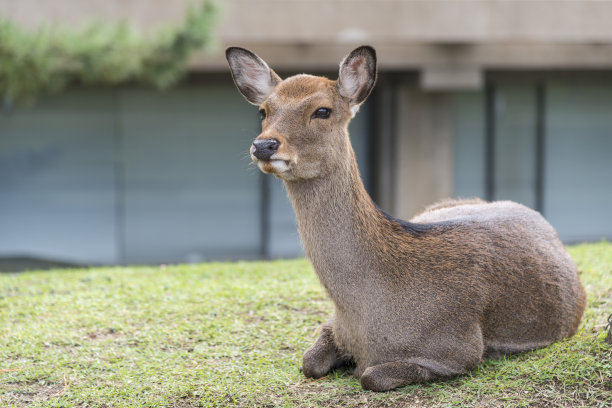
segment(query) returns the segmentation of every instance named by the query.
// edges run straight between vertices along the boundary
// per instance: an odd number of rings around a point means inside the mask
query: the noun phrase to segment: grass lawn
[[[309,264],[305,260],[244,263],[218,263],[164,267],[122,267],[48,271],[0,275],[0,406],[85,407],[111,407],[286,406],[313,407],[366,406],[370,407],[423,406],[612,406],[612,347],[604,342],[606,319],[612,311],[612,244],[602,243],[569,247],[570,253],[578,265],[588,296],[588,305],[579,334],[570,339],[530,353],[484,363],[468,375],[443,382],[409,386],[383,394],[362,391],[359,382],[344,370],[318,380],[305,379],[299,370],[302,352],[316,339],[315,328],[329,317],[332,307]]]

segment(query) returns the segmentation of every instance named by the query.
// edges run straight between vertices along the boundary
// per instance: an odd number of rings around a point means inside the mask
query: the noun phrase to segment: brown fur
[[[479,199],[444,201],[429,207],[411,220],[412,224],[393,219],[377,209],[364,189],[346,128],[354,113],[370,92],[376,78],[374,49],[360,46],[341,63],[339,82],[303,74],[273,84],[273,90],[261,101],[251,97],[258,92],[242,89],[245,81],[233,67],[248,51],[237,48],[228,49],[227,55],[237,85],[250,102],[259,104],[267,112],[258,140],[275,138],[281,143],[271,160],[255,160],[263,171],[283,179],[296,213],[300,235],[306,252],[321,282],[335,304],[334,317],[322,326],[319,339],[303,355],[303,369],[306,376],[319,378],[340,365],[353,364],[364,388],[382,392],[407,384],[466,373],[487,357],[532,350],[576,333],[585,305],[585,296],[575,267],[554,230],[540,214],[519,204],[508,202],[487,203]],[[312,113],[321,107],[332,108],[328,119],[313,118]],[[266,74],[253,81],[257,83],[276,76],[266,65],[257,67]]]

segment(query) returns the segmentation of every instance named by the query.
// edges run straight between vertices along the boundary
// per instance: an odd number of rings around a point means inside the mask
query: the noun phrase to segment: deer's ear
[[[377,63],[375,49],[369,46],[362,46],[352,51],[341,63],[340,67],[338,83],[338,88],[341,95],[349,100],[351,107],[358,107],[368,96],[375,85],[377,74]]]
[[[281,78],[272,70],[268,66],[262,59],[250,51],[243,48],[235,47],[231,47],[226,49],[226,57],[228,61],[233,79],[237,87],[244,97],[252,104],[259,105],[268,98],[277,84],[281,82]]]

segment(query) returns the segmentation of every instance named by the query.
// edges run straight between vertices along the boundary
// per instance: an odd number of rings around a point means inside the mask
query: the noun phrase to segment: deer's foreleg
[[[332,326],[333,326],[333,318],[331,320],[321,325],[319,337],[313,345],[307,349],[303,356],[303,372],[306,377],[317,378],[323,377],[333,369],[339,367],[348,363],[350,359],[339,351],[334,341]]]

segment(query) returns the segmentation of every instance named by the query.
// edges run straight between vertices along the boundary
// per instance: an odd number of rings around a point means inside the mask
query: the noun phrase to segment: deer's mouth
[[[270,159],[268,160],[258,160],[257,162],[259,169],[265,173],[271,173],[279,175],[290,170],[290,160],[274,159]]]
[[[288,157],[283,154],[277,154],[272,155],[269,159],[260,159],[251,154],[253,161],[257,164],[261,171],[267,174],[273,174],[278,176],[290,170],[292,166],[292,160]]]

